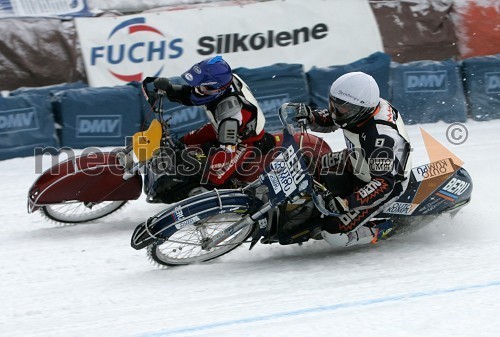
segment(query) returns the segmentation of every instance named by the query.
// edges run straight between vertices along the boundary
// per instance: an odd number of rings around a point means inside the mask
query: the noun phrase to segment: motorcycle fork
[[[202,244],[202,249],[207,250],[215,247],[221,243],[235,233],[247,226],[252,225],[265,215],[269,210],[273,208],[270,202],[266,202],[258,211],[251,215],[248,215],[226,228],[211,238],[207,238]]]

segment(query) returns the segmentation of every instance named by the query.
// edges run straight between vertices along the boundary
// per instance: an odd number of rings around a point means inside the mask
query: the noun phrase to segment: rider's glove
[[[347,200],[337,196],[332,198],[328,201],[328,206],[331,211],[340,214],[345,214],[349,212],[350,211],[349,207],[348,202]]]
[[[295,115],[294,120],[298,122],[299,125],[304,125],[308,124],[311,120],[311,108],[307,105],[303,103],[290,103],[289,106],[293,106],[295,109]]]
[[[173,87],[169,79],[164,77],[157,77],[153,82],[154,87],[159,90],[162,90],[168,94],[172,92],[173,91]]]
[[[155,92],[150,92],[148,96],[149,97],[148,99],[148,103],[152,106],[154,105],[158,97],[157,93]]]

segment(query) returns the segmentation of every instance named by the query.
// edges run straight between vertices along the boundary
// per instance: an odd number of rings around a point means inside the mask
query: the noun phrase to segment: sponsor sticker
[[[274,172],[272,172],[277,180],[282,191],[288,196],[291,194],[297,189],[297,185],[305,186],[299,183],[306,177],[303,170],[298,156],[293,146],[289,146],[284,152],[277,156],[275,160],[271,163],[271,167]],[[274,184],[272,180],[273,186],[274,189]]]
[[[386,210],[384,211],[387,213],[393,214],[408,215],[412,214],[415,207],[411,207],[414,205],[410,203],[397,202],[393,202],[395,203],[390,204]]]
[[[200,219],[197,215],[196,215],[177,223],[175,226],[177,229],[181,229],[187,226],[195,223],[201,220]]]
[[[421,181],[439,176],[450,173],[453,173],[454,171],[453,165],[449,159],[445,159],[420,166],[413,168],[412,171],[417,181]]]
[[[468,182],[463,181],[457,178],[452,178],[446,185],[443,189],[445,191],[455,195],[458,196],[462,195],[470,186],[470,183]]]
[[[270,172],[268,175],[268,177],[270,181],[274,191],[277,194],[282,191],[281,186],[275,173]]]
[[[370,171],[381,172],[391,172],[393,168],[393,166],[394,160],[389,158],[370,158],[369,161],[369,167]]]
[[[180,206],[176,206],[178,207],[175,207],[174,212],[172,214],[173,219],[176,221],[180,220],[180,219],[184,218],[184,216],[182,208]]]

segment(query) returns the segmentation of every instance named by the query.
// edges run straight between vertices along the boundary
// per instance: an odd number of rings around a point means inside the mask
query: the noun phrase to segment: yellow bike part
[[[152,158],[160,148],[161,141],[162,135],[162,127],[160,122],[154,119],[146,131],[138,132],[133,135],[133,151],[139,162],[143,162],[148,160]]]

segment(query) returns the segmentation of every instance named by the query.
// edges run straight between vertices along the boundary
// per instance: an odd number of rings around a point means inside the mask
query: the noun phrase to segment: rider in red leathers
[[[233,73],[227,62],[220,55],[202,61],[194,65],[181,76],[189,85],[173,85],[168,78],[158,78],[153,82],[156,88],[164,91],[169,100],[177,102],[187,106],[203,106],[210,122],[198,129],[190,132],[178,140],[186,145],[214,145],[208,155],[207,166],[202,179],[202,183],[218,186],[224,185],[250,155],[252,146],[259,148],[265,133],[264,129],[265,117],[256,100],[243,80]]]

